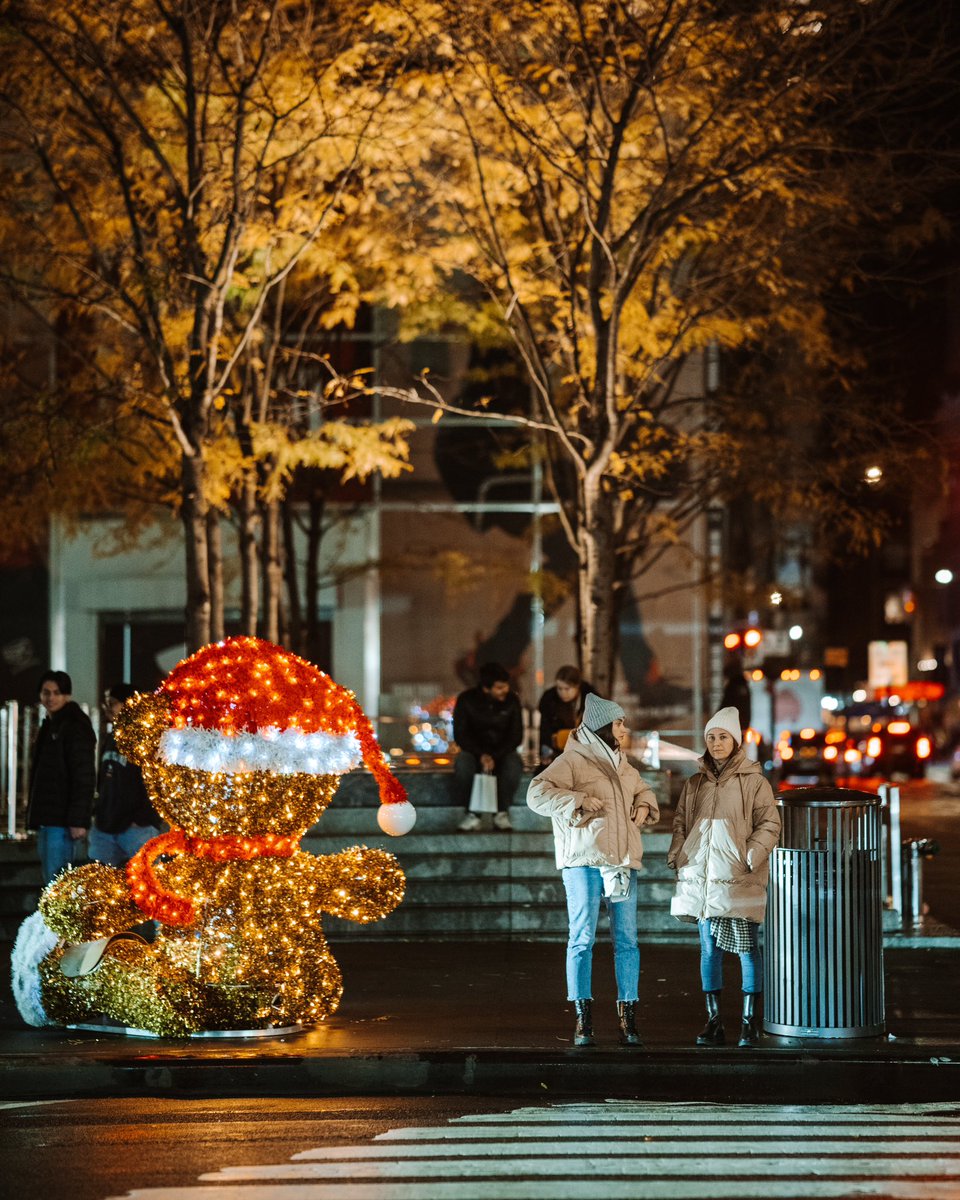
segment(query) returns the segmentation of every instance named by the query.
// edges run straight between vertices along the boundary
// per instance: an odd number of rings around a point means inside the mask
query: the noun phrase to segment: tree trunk
[[[285,645],[301,655],[305,649],[305,635],[298,572],[298,563],[296,551],[296,531],[293,516],[293,500],[287,495],[282,504],[284,563],[284,572],[287,600],[286,610],[288,621],[288,637]]]
[[[581,634],[581,659],[583,672],[603,696],[611,696],[618,631],[617,626],[618,603],[616,588],[613,526],[614,518],[612,501],[604,495],[600,481],[589,476],[581,485],[581,520],[578,530],[578,554],[579,560],[578,593]]]
[[[329,664],[320,660],[326,659],[326,647],[321,645],[320,632],[319,608],[320,572],[319,566],[320,554],[323,535],[323,520],[325,508],[325,497],[318,487],[312,492],[309,504],[309,519],[306,552],[304,598],[305,616],[305,654],[309,661],[316,663],[324,669],[329,669]]]
[[[209,507],[206,515],[207,535],[207,554],[210,589],[210,641],[220,641],[225,637],[224,614],[223,548],[220,513],[215,509]]]
[[[264,502],[262,513],[263,612],[262,617],[262,636],[269,641],[279,642],[280,606],[280,597],[282,585],[282,576],[279,505],[277,501]]]
[[[255,479],[249,478],[243,487],[238,508],[239,525],[238,538],[241,573],[241,623],[243,633],[253,636],[257,633],[260,600],[259,559],[257,540],[259,517],[257,508]]]
[[[210,641],[211,604],[207,539],[206,508],[203,486],[203,463],[199,454],[184,454],[182,461],[182,493],[181,516],[185,540],[186,596],[185,633],[188,652],[193,652]]]

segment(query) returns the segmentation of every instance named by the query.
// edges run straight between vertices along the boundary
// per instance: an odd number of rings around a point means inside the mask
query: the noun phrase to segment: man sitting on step
[[[507,832],[512,828],[508,811],[515,795],[522,771],[522,764],[517,748],[523,739],[523,722],[519,697],[512,691],[508,672],[499,663],[486,663],[479,670],[479,686],[467,690],[458,695],[453,714],[454,740],[460,749],[454,767],[454,801],[467,809],[474,777],[480,771],[495,775],[497,783],[497,811],[493,817],[494,828]],[[468,810],[458,829],[465,832],[475,831],[481,827],[480,816]]]

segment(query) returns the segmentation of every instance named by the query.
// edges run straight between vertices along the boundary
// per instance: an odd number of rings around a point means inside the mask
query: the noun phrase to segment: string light
[[[386,765],[371,726],[352,694],[298,656],[256,638],[236,638],[207,647],[175,667],[156,694],[134,696],[119,713],[114,734],[121,752],[140,765],[152,801],[171,829],[145,845],[123,871],[97,863],[63,874],[43,892],[40,908],[46,924],[69,943],[88,942],[126,932],[150,916],[161,928],[151,946],[134,937],[110,940],[99,967],[79,980],[59,971],[62,945],[40,965],[44,1003],[52,1021],[74,1023],[97,1011],[130,1025],[173,1036],[199,1031],[313,1024],[335,1012],[342,990],[341,974],[321,929],[323,913],[365,924],[384,917],[402,901],[406,880],[393,854],[357,845],[334,855],[316,857],[298,848],[301,837],[321,816],[336,792],[340,773],[361,757],[380,784],[381,813],[396,813],[386,824],[395,832],[411,827],[416,813]]]

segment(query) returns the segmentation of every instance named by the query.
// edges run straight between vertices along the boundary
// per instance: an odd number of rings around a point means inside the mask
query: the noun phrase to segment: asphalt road
[[[284,1162],[296,1153],[323,1145],[362,1143],[395,1126],[443,1122],[467,1112],[503,1111],[517,1102],[487,1098],[408,1099],[386,1098],[333,1100],[229,1099],[186,1101],[157,1099],[22,1103],[0,1106],[0,1177],[8,1200],[105,1200],[139,1187],[193,1187],[203,1173],[226,1167]]]
[[[360,1101],[135,1101],[18,1106],[5,1109],[0,1164],[6,1195],[21,1200],[66,1196],[76,1200],[417,1200],[700,1200],[836,1197],[955,1198],[960,1187],[960,1113],[956,1105],[767,1106],[625,1101],[519,1104],[507,1099],[403,1102],[390,1098]]]

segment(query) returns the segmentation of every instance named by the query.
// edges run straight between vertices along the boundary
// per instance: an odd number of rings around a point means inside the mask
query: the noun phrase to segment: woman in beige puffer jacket
[[[639,977],[639,949],[637,941],[637,874],[643,854],[640,827],[657,822],[659,811],[655,795],[619,749],[627,734],[622,707],[589,693],[581,724],[569,737],[562,753],[531,782],[526,802],[533,811],[552,818],[557,866],[561,871],[567,898],[569,927],[566,964],[568,999],[575,1003],[577,1018],[574,1045],[592,1045],[592,956],[601,899],[606,897],[613,943],[621,1042],[626,1045],[641,1045],[635,1024]]]
[[[763,777],[759,765],[745,758],[737,709],[730,707],[722,709],[706,723],[707,752],[699,761],[699,770],[684,785],[677,807],[667,865],[677,871],[677,884],[670,911],[682,921],[697,921],[701,946],[701,978],[709,1020],[697,1040],[698,1045],[723,1045],[725,1038],[720,1012],[723,950],[735,950],[741,958],[743,1006],[740,1046],[756,1046],[759,1040],[754,997],[762,991],[762,964],[757,935],[765,914],[769,856],[778,841],[781,822],[772,789]]]

